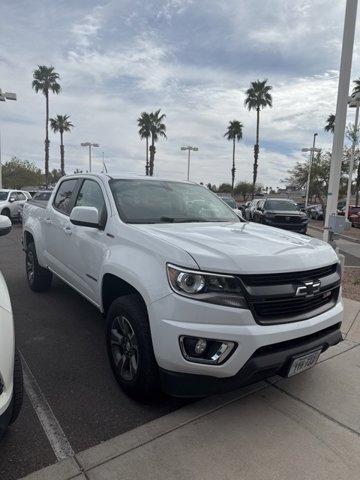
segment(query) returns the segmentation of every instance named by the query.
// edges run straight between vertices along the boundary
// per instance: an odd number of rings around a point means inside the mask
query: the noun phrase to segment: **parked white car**
[[[22,406],[23,390],[22,371],[20,358],[15,348],[14,325],[11,304],[7,287],[3,276],[0,271],[0,438],[8,425],[16,420]],[[6,235],[11,229],[11,222],[9,218],[4,216],[0,216],[0,236]]]
[[[291,376],[313,366],[322,352],[342,340],[340,329],[343,311],[340,288],[341,270],[337,255],[329,245],[319,240],[271,227],[243,221],[233,210],[206,188],[193,183],[126,175],[83,174],[63,177],[55,189],[46,208],[29,203],[24,205],[24,248],[26,252],[26,272],[30,288],[37,292],[50,288],[53,274],[64,280],[105,314],[107,319],[107,347],[111,365],[117,380],[127,393],[137,398],[151,397],[160,387],[172,395],[199,396],[249,383],[274,374]]]
[[[28,192],[18,190],[14,190],[2,189],[0,192],[0,215],[4,215],[10,218],[15,219],[19,219],[19,210],[26,201],[32,197]]]

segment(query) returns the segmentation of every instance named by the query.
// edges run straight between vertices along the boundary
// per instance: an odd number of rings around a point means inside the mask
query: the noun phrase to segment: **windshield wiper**
[[[161,216],[160,218],[160,222],[173,223],[184,223],[203,222],[207,222],[208,220],[196,218],[179,218],[167,216]]]

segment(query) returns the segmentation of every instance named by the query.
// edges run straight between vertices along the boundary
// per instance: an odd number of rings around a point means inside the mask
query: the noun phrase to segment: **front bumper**
[[[304,337],[259,348],[249,359],[235,376],[224,378],[217,378],[212,376],[188,374],[172,372],[160,369],[160,375],[162,387],[165,392],[174,396],[199,397],[221,392],[227,391],[276,375],[286,376],[288,370],[293,357],[300,354],[304,354],[321,348],[322,353],[330,347],[342,341],[342,335],[340,329],[340,323],[314,334]]]
[[[172,293],[167,296],[149,305],[148,310],[155,356],[160,369],[170,372],[202,376],[208,376],[222,379],[236,376],[258,349],[283,342],[294,340],[314,334],[341,323],[343,312],[343,305],[340,299],[332,309],[303,321],[271,325],[261,325],[256,323],[250,310],[218,306],[196,301]],[[179,339],[181,335],[237,342],[237,347],[233,354],[221,365],[209,365],[190,362],[183,357],[180,348]]]

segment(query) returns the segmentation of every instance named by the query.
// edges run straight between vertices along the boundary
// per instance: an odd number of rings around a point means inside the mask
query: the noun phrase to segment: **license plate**
[[[294,358],[291,363],[287,376],[290,377],[297,374],[309,369],[313,367],[317,362],[322,350],[318,350],[305,355]]]

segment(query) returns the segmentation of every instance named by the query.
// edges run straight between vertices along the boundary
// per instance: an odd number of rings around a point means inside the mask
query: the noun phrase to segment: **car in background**
[[[0,271],[0,375],[0,438],[5,431],[8,425],[14,422],[18,416],[21,409],[23,397],[23,382],[21,362],[20,357],[15,348],[14,327],[13,317],[10,299],[6,283],[3,276]],[[0,215],[0,236],[6,235],[11,229],[11,220],[6,216]]]
[[[46,207],[47,203],[51,196],[52,192],[51,190],[41,190],[43,191],[38,191],[34,193],[35,194],[26,201],[29,201],[34,202],[38,205],[40,205]],[[23,210],[24,204],[20,204],[19,207],[18,214],[20,222],[22,222],[23,216]]]
[[[324,218],[324,213],[322,205],[318,204],[320,205],[314,205],[310,207],[308,207],[307,213],[309,218],[316,220],[323,220]]]
[[[253,214],[253,221],[262,224],[306,234],[307,230],[308,220],[306,213],[299,211],[296,203],[289,199],[275,199],[269,198],[259,201],[256,209]]]
[[[238,207],[235,201],[232,197],[228,196],[224,196],[218,195],[221,200],[222,200],[235,211],[235,213],[239,214],[243,216],[243,212],[242,209],[238,208]]]
[[[23,205],[31,196],[28,192],[19,190],[1,189],[0,192],[0,214],[8,217],[9,218],[19,220],[19,211],[20,205]]]
[[[350,205],[349,207],[348,216],[349,221],[350,219],[351,216],[360,212],[360,206],[358,206]],[[337,213],[340,215],[345,215],[345,211],[346,207],[345,206]]]
[[[349,219],[351,223],[351,226],[355,228],[360,228],[360,211],[358,212],[353,214],[349,216]]]
[[[254,212],[257,208],[258,204],[264,199],[255,198],[257,199],[253,199],[245,209],[245,219],[250,221],[253,220],[253,216]]]

